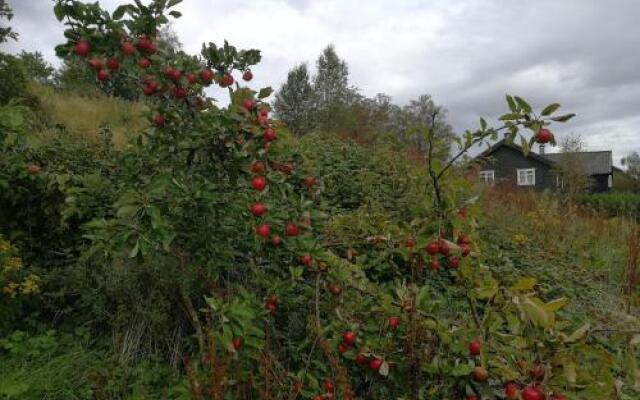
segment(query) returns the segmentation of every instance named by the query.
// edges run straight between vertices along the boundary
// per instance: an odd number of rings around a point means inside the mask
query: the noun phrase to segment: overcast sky
[[[573,133],[582,134],[590,151],[613,149],[615,161],[632,150],[640,151],[640,1],[634,0],[442,0],[371,0],[365,1],[329,0],[261,0],[243,1],[186,0],[176,8],[184,14],[173,25],[186,51],[197,53],[203,41],[221,42],[225,38],[238,47],[262,49],[263,62],[254,69],[255,87],[270,85],[277,89],[285,79],[289,68],[302,61],[314,66],[317,55],[331,42],[350,67],[350,83],[369,97],[381,92],[391,95],[396,103],[403,104],[426,92],[448,108],[451,123],[458,132],[475,127],[479,116],[494,118],[505,110],[504,93],[517,94],[529,100],[536,108],[558,100],[565,111],[579,114],[575,119],[554,129],[557,137]],[[11,24],[20,35],[19,42],[3,45],[11,51],[40,50],[51,62],[58,64],[52,48],[63,41],[63,26],[53,17],[51,0],[7,0],[17,14]],[[112,10],[124,1],[107,0],[100,3]]]

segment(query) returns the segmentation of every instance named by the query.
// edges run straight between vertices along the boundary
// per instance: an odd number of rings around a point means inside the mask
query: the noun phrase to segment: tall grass
[[[35,84],[31,84],[29,91],[39,99],[42,117],[48,126],[56,127],[55,132],[69,131],[82,136],[93,142],[98,142],[100,138],[100,128],[105,125],[109,126],[113,134],[113,141],[116,148],[122,148],[131,138],[136,137],[142,128],[149,124],[144,117],[145,108],[142,104],[111,98],[95,90],[85,95],[71,92],[61,92],[52,87]]]

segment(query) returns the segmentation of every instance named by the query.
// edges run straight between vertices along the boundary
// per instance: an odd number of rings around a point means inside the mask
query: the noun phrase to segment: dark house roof
[[[555,166],[561,161],[563,156],[568,154],[573,157],[577,157],[583,167],[586,174],[589,175],[612,174],[614,167],[612,163],[612,151],[599,151],[585,152],[563,153],[555,153],[541,154],[531,151],[526,155],[551,167]],[[489,156],[494,152],[503,146],[511,148],[520,152],[523,151],[522,147],[513,143],[508,143],[504,140],[501,140],[480,154],[477,158],[485,158]]]
[[[610,174],[612,173],[612,151],[596,151],[594,152],[561,153],[545,154],[545,157],[556,163],[561,162],[563,155],[569,155],[576,158],[582,166],[585,174],[589,175]]]

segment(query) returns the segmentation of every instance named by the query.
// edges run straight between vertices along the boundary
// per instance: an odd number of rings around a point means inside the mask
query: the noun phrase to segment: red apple
[[[165,121],[165,117],[161,114],[157,114],[153,117],[153,121],[154,125],[159,126],[164,125]]]
[[[544,400],[544,395],[540,389],[535,385],[533,385],[526,387],[522,392],[522,400]]]
[[[264,223],[263,223],[256,228],[256,234],[261,237],[266,238],[269,236],[270,232],[270,228],[268,224]]]
[[[151,66],[151,62],[149,59],[145,58],[141,58],[137,61],[137,65],[140,67],[145,69],[150,67]]]
[[[257,176],[252,179],[251,184],[252,188],[258,191],[260,191],[264,190],[267,184],[266,178],[262,176]]]
[[[342,343],[341,342],[338,346],[338,351],[340,354],[344,354],[348,349],[348,346],[346,344]]]
[[[183,87],[175,87],[173,91],[174,98],[175,97],[179,99],[182,99],[186,97],[187,97],[188,93],[187,89]]]
[[[97,58],[93,58],[87,61],[90,66],[95,70],[98,71],[102,70],[103,66],[101,59]]]
[[[473,379],[478,382],[484,382],[488,380],[489,374],[487,370],[484,367],[478,366],[474,368],[473,375]]]
[[[505,386],[505,396],[507,400],[517,400],[518,394],[518,386],[513,382],[508,382]]]
[[[390,329],[394,330],[397,329],[400,324],[400,318],[395,316],[392,316],[388,318],[388,322]]]
[[[278,235],[273,235],[271,239],[272,246],[279,247],[281,243],[281,237]]]
[[[252,111],[256,104],[254,100],[250,99],[245,99],[243,102],[243,108],[244,108],[248,111]]]
[[[471,356],[478,356],[481,354],[482,344],[479,340],[475,340],[471,342],[470,342],[468,346],[469,352]]]
[[[186,78],[189,85],[193,85],[197,83],[197,76],[195,73],[191,72],[190,72],[186,74]]]
[[[211,83],[214,77],[214,74],[212,70],[208,69],[205,69],[201,71],[200,76],[203,82],[207,83],[207,84]]]
[[[265,166],[263,162],[259,161],[256,161],[252,163],[251,168],[251,172],[258,174],[263,173],[265,170]]]
[[[107,64],[107,68],[113,71],[115,71],[119,69],[120,65],[118,59],[112,57],[108,59],[107,58],[106,66]]]
[[[463,244],[460,246],[461,250],[461,254],[463,257],[467,257],[470,253],[471,251],[471,247],[467,244]]]
[[[276,134],[275,130],[271,128],[267,128],[264,133],[263,136],[264,140],[268,142],[270,142],[276,139]]]
[[[369,368],[372,370],[378,372],[381,367],[383,363],[383,360],[379,358],[374,358],[369,361]]]
[[[435,258],[430,260],[430,266],[431,270],[436,270],[440,269],[440,262],[436,259]]]
[[[100,81],[105,81],[109,79],[110,77],[110,75],[108,71],[106,70],[99,70],[97,73],[97,79]]]
[[[245,71],[243,75],[243,79],[246,81],[250,81],[253,77],[252,71],[248,70],[246,71]]]
[[[312,265],[313,259],[311,255],[309,254],[305,254],[301,256],[300,255],[300,260],[303,265],[307,266],[307,267]]]
[[[460,262],[459,258],[454,256],[455,257],[450,257],[448,261],[449,262],[449,266],[453,269],[457,269],[459,266]]]
[[[545,128],[541,128],[535,136],[537,142],[541,144],[544,144],[549,142],[553,139],[553,135],[551,131]]]
[[[27,168],[29,174],[33,176],[40,174],[41,168],[39,165],[35,164],[29,164]]]
[[[265,214],[267,210],[267,209],[264,203],[259,202],[252,204],[251,211],[254,216],[255,216],[259,217]]]
[[[124,55],[129,56],[133,55],[135,51],[135,47],[134,46],[131,42],[127,41],[126,41],[122,43],[121,47],[121,51]]]
[[[343,333],[343,342],[348,345],[350,346],[354,344],[355,344],[357,335],[352,331],[347,331]]]
[[[226,75],[223,75],[220,81],[220,86],[225,87],[231,86],[234,82],[234,80],[233,76],[229,74],[224,74]]]
[[[429,242],[425,248],[425,249],[428,254],[433,256],[433,255],[437,254],[440,250],[440,246],[439,242],[435,241],[431,241],[433,242]]]
[[[285,232],[287,236],[295,237],[296,236],[299,234],[299,229],[297,225],[294,223],[290,222],[286,224],[285,228]]]
[[[323,386],[324,390],[328,393],[333,393],[335,390],[335,386],[332,380],[331,380],[327,378],[323,382]]]
[[[242,338],[238,337],[232,340],[232,344],[235,350],[240,350],[240,347],[241,349],[243,343]]]
[[[355,362],[360,365],[364,365],[368,363],[368,358],[365,354],[361,353],[359,353],[355,358]]]
[[[450,254],[450,248],[448,244],[446,242],[442,241],[439,244],[439,253],[446,257]]]
[[[91,47],[89,42],[84,40],[80,40],[82,41],[77,42],[75,46],[74,45],[74,50],[77,55],[82,57],[86,57],[90,52],[91,51]]]

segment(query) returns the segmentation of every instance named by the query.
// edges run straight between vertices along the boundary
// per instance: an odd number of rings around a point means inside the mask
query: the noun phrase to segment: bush
[[[634,193],[621,193],[614,192],[610,193],[602,193],[579,196],[577,201],[581,204],[611,216],[628,216],[637,219],[640,214],[640,194]]]

